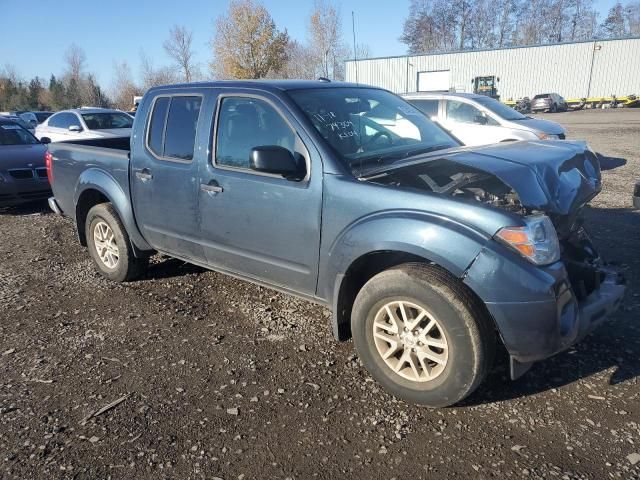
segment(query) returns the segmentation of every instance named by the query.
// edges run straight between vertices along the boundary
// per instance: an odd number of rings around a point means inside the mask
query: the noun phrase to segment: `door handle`
[[[200,189],[205,192],[211,194],[217,194],[223,192],[223,187],[220,186],[217,181],[213,180],[212,180],[207,184],[202,184],[200,185]]]
[[[136,177],[141,180],[141,181],[146,182],[152,179],[154,177],[153,176],[149,170],[145,168],[136,172]]]

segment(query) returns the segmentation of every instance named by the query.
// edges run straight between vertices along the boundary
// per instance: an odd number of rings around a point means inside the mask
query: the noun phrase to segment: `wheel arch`
[[[130,198],[122,189],[116,180],[105,172],[97,169],[89,169],[84,172],[79,179],[74,197],[76,227],[79,241],[85,247],[87,242],[85,231],[85,224],[88,212],[96,205],[103,203],[111,203],[127,231],[136,256],[142,256],[153,250],[142,236],[137,227],[131,204]]]

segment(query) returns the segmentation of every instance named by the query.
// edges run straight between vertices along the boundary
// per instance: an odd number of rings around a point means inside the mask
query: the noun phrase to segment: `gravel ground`
[[[587,212],[590,228],[602,255],[623,265],[630,283],[625,306],[613,319],[574,349],[539,364],[517,382],[507,381],[507,369],[498,365],[486,383],[460,407],[432,410],[406,405],[382,391],[359,363],[351,342],[339,344],[332,340],[327,310],[275,292],[170,259],[156,258],[146,278],[123,286],[107,282],[96,274],[87,253],[77,244],[71,221],[47,213],[44,205],[0,212],[0,478],[278,478],[305,479],[368,478],[552,478],[573,479],[640,478],[640,331],[637,323],[640,310],[640,214],[631,210],[632,183],[640,177],[640,109],[564,113],[546,116],[567,126],[570,138],[585,138],[603,157],[604,190]]]

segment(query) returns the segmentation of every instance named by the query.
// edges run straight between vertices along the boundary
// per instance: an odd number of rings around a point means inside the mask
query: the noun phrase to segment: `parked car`
[[[68,140],[78,140],[96,138],[128,137],[131,133],[133,118],[125,113],[118,110],[95,108],[84,108],[80,109],[60,111],[54,114],[41,124],[37,126],[35,134],[37,138],[47,137],[53,142]]]
[[[138,277],[156,252],[287,292],[331,308],[333,333],[339,339],[353,337],[360,359],[382,386],[405,401],[434,406],[452,405],[473,392],[490,369],[497,342],[502,342],[510,354],[511,376],[516,379],[533,363],[570,347],[603,321],[620,304],[625,288],[617,270],[602,263],[583,226],[581,211],[602,187],[597,156],[582,142],[514,142],[474,149],[466,147],[404,100],[385,90],[347,83],[300,81],[232,81],[151,88],[141,102],[130,139],[97,139],[51,144],[47,163],[53,186],[52,210],[74,218],[81,244],[86,245],[99,273],[116,282]],[[383,116],[408,123],[399,134],[373,119]]]
[[[554,113],[560,111],[568,111],[568,105],[563,97],[556,93],[546,93],[544,94],[539,94],[534,96],[531,101],[531,112],[538,112],[545,111]]]
[[[27,115],[20,115],[16,112],[0,112],[0,118],[13,121],[14,123],[18,123],[19,125],[33,133],[35,132],[35,125],[37,122]]]
[[[633,202],[635,208],[640,209],[640,181],[637,181],[634,187]]]
[[[42,123],[50,117],[55,112],[47,111],[35,111],[33,112],[37,119],[38,124]]]
[[[554,122],[529,117],[522,114],[495,99],[482,95],[463,93],[414,93],[402,95],[407,101],[415,106],[428,116],[442,125],[466,145],[475,146],[507,141],[549,139],[565,139],[566,132],[562,126]]]
[[[47,199],[51,194],[45,166],[45,157],[46,147],[42,144],[26,129],[14,121],[0,118],[0,207],[5,207],[31,201]]]

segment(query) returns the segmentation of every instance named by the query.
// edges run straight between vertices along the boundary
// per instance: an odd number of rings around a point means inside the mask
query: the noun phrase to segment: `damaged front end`
[[[598,157],[581,142],[514,142],[509,144],[473,149],[461,149],[433,154],[367,175],[367,180],[399,188],[410,188],[448,196],[465,201],[477,202],[509,212],[515,223],[495,232],[487,231],[498,241],[489,243],[469,268],[463,280],[480,296],[493,316],[510,355],[512,377],[516,378],[525,372],[533,362],[550,356],[571,346],[599,325],[621,303],[625,288],[623,276],[613,267],[604,263],[594,247],[583,225],[584,206],[602,189]],[[532,224],[548,225],[556,250],[553,255],[536,256],[535,245],[530,241]],[[508,234],[505,242],[501,234],[506,228]]]

